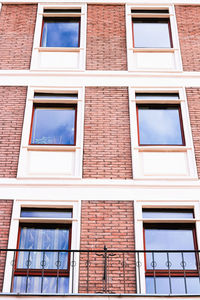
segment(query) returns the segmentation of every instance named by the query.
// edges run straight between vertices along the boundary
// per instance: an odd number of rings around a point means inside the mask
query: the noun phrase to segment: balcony
[[[180,251],[173,250],[165,251],[158,250],[152,251],[134,251],[108,250],[105,246],[103,250],[38,250],[32,249],[24,250],[1,250],[1,262],[6,259],[6,269],[4,277],[4,288],[0,298],[4,295],[10,296],[23,295],[64,295],[69,295],[75,294],[81,296],[95,295],[99,297],[105,295],[120,296],[147,296],[152,297],[158,295],[170,295],[177,296],[184,295],[193,296],[200,295],[200,274],[199,251],[192,251],[188,250]],[[10,290],[5,290],[10,284]]]

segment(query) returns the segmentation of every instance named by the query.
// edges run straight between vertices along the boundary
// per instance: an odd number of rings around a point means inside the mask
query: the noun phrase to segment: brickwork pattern
[[[27,87],[10,87],[6,86],[4,87],[0,87],[0,102],[1,106],[0,115],[0,177],[14,178],[17,174],[18,161],[21,139],[22,129],[24,114],[25,103],[27,91]]]
[[[130,134],[129,108],[128,105],[128,89],[123,87],[86,87],[85,100],[84,148],[83,167],[83,178],[96,178],[119,179],[132,179],[132,174],[131,147]]]
[[[87,18],[87,56],[86,60],[87,70],[127,70],[126,38],[125,15],[125,5],[92,5],[88,5]]]
[[[198,177],[200,177],[200,88],[186,88],[187,98],[189,111],[190,121],[192,131],[194,147],[195,151],[196,164],[197,164]]]
[[[103,250],[105,245],[110,250],[134,250],[134,205],[133,201],[107,201],[82,201],[81,234],[81,250]],[[111,293],[135,293],[135,260],[133,254],[126,254],[118,253],[108,257],[108,269],[107,267],[108,274],[107,291]],[[89,258],[89,272],[87,268],[87,261],[88,257],[85,253],[80,256],[80,271],[79,292],[100,293],[105,291],[104,257],[95,253],[90,253]],[[87,275],[89,280],[87,285]]]
[[[1,244],[0,248],[3,249],[7,249],[10,225],[11,216],[12,212],[13,200],[0,200],[0,242]],[[4,275],[5,264],[6,256],[6,252],[0,252],[0,292],[2,292],[3,283]]]
[[[37,5],[11,5],[3,4],[2,9],[0,13],[0,49],[1,56],[0,63],[0,69],[10,70],[13,69],[30,69],[30,64],[32,52],[33,41],[35,26],[37,7]]]
[[[179,39],[180,43],[181,51],[183,66],[184,71],[200,71],[200,36],[199,32],[200,24],[200,6],[182,6],[176,5],[176,14],[178,29]]]

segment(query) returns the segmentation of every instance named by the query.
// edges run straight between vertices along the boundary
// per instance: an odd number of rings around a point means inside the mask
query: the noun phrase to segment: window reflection
[[[44,144],[49,145],[47,144],[58,145],[75,145],[75,116],[76,110],[75,106],[65,106],[35,105],[32,129],[31,144]]]
[[[168,270],[168,263],[170,260],[170,270],[183,270],[183,268],[191,270],[196,270],[196,258],[194,253],[183,253],[180,251],[189,250],[195,250],[193,232],[193,228],[165,228],[162,227],[158,228],[145,228],[145,242],[146,250],[165,250],[163,251],[172,250],[181,250],[177,253],[146,253],[147,265],[147,269],[153,269],[154,266],[157,269]],[[180,265],[184,259],[184,266]],[[151,264],[155,260],[156,265]]]
[[[170,277],[172,278],[166,277],[146,277],[146,293],[149,294],[187,294],[199,294],[200,292],[200,285],[199,278],[197,277],[186,277],[184,280],[184,277]]]
[[[134,43],[134,47],[137,48],[171,48],[172,46],[170,37],[169,26],[169,20],[167,19],[148,19],[150,18],[145,19],[141,19],[135,18],[137,19],[133,19],[133,25]]]
[[[43,30],[42,35],[42,41],[41,46],[44,47],[79,47],[79,30],[80,18],[76,17],[59,18],[53,18],[47,17],[49,18],[44,18]]]
[[[154,104],[150,105],[142,104],[137,106],[138,108],[139,133],[140,145],[184,145],[180,116],[180,107],[176,105],[169,105],[171,106],[165,105]]]

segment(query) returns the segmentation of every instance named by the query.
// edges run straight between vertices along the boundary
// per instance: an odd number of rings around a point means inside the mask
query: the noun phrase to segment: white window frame
[[[144,152],[183,152],[187,153],[188,165],[188,170],[189,176],[184,176],[185,179],[198,179],[196,164],[192,135],[186,94],[185,89],[180,87],[174,88],[153,88],[129,87],[129,100],[130,120],[131,136],[133,172],[133,178],[137,179],[139,178],[143,179],[148,177],[146,175],[142,175],[141,164],[138,157],[139,153]],[[150,146],[140,146],[138,143],[138,134],[137,111],[137,105],[138,103],[171,104],[179,104],[181,109],[183,130],[185,139],[185,146],[168,146],[162,145],[158,146],[154,145]],[[167,100],[158,99],[154,100],[142,99],[136,99],[136,93],[175,93],[179,94],[179,99]],[[168,176],[151,176],[151,179],[165,178],[169,178]],[[183,178],[178,176],[172,176],[171,178],[175,179],[179,179]]]
[[[68,176],[64,177],[65,178],[82,178],[82,167],[83,145],[83,138],[84,116],[84,97],[85,91],[84,87],[73,88],[59,87],[29,87],[28,89],[27,96],[22,134],[21,146],[20,151],[17,177],[35,177],[50,178],[54,177],[59,178],[63,178],[62,176],[41,175],[31,176],[26,173],[28,161],[27,160],[27,151],[38,151],[42,150],[49,151],[70,151],[75,152],[75,167],[74,176]],[[42,103],[69,104],[77,104],[76,130],[76,146],[54,145],[29,145],[29,140],[31,129],[32,116],[34,103]],[[34,93],[65,93],[70,94],[70,93],[79,95],[77,99],[38,99],[34,98]]]
[[[60,52],[80,52],[79,66],[78,71],[85,71],[86,59],[86,26],[87,12],[87,8],[86,4],[59,4],[44,4],[38,3],[38,6],[36,22],[34,38],[32,54],[31,65],[30,70],[38,70],[38,58],[38,54],[42,52],[58,52],[58,56]],[[72,16],[75,17],[80,17],[80,43],[79,47],[42,47],[40,46],[42,31],[43,18],[45,14],[43,9],[63,9],[65,10],[70,9],[81,9],[81,12],[73,13],[64,13],[61,15],[68,17]],[[67,71],[74,71],[73,69],[71,70],[67,67]],[[64,70],[58,67],[57,70]],[[52,16],[57,14],[56,13],[52,13]]]
[[[18,234],[20,223],[25,223],[38,224],[36,223],[45,224],[72,224],[71,235],[71,249],[76,250],[80,250],[80,224],[81,204],[79,200],[75,201],[56,201],[56,204],[52,204],[52,201],[21,200],[17,199],[13,202],[13,207],[8,243],[8,249],[17,249]],[[21,208],[39,208],[58,209],[62,209],[68,208],[72,209],[73,214],[73,218],[36,218],[20,217]],[[13,251],[7,253],[6,261],[5,270],[4,274],[3,293],[10,293],[11,289],[12,281],[12,275]],[[76,263],[74,269],[74,276],[73,293],[78,293],[78,287],[79,265],[79,254],[75,254],[76,259]],[[69,286],[69,294],[72,293],[72,264],[70,265]]]
[[[138,4],[126,4],[126,24],[127,32],[126,30],[127,38],[127,51],[128,71],[156,71],[153,69],[140,69],[133,65],[133,54],[136,53],[143,53],[141,52],[148,53],[174,53],[175,69],[169,71],[172,72],[183,71],[181,56],[180,47],[178,36],[178,31],[175,14],[175,9],[174,5],[146,5],[142,6]],[[132,19],[134,16],[140,18],[138,17],[146,18],[150,17],[151,18],[160,18],[162,17],[169,18],[170,22],[171,34],[173,48],[133,48],[133,40]],[[153,14],[155,13],[150,14],[144,13],[145,14],[139,13],[135,14],[131,13],[131,9],[150,10],[169,10],[169,14]],[[159,72],[165,72],[170,70],[164,68],[159,70]]]
[[[135,229],[135,249],[139,251],[144,250],[144,234],[143,232],[144,224],[147,223],[153,224],[157,223],[161,224],[162,223],[183,223],[181,224],[189,223],[195,224],[197,243],[199,247],[200,243],[200,201],[185,201],[179,202],[174,200],[168,201],[151,201],[153,200],[146,201],[136,200],[134,209]],[[181,219],[176,219],[168,218],[170,219],[159,218],[153,219],[155,218],[143,218],[142,211],[144,208],[157,209],[193,209],[194,213],[194,219],[186,219],[180,218]],[[140,270],[140,280],[141,294],[146,294],[145,266],[144,257],[140,253],[140,263],[141,261]],[[139,283],[136,279],[137,284],[137,290],[139,294]],[[138,269],[136,273],[137,278],[135,279],[139,278],[139,274]]]

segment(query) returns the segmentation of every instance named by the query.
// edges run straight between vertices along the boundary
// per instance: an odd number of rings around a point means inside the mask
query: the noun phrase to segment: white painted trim
[[[191,5],[198,5],[200,4],[200,0],[153,0],[151,3],[152,6],[163,6],[174,3],[174,4],[179,5],[186,5],[190,6]],[[87,3],[94,4],[124,4],[135,5],[133,4],[139,5],[143,5],[147,4],[145,0],[137,0],[134,4],[133,0],[100,0],[102,1],[96,0],[87,0]],[[21,4],[25,3],[29,4],[46,3],[50,3],[55,4],[55,0],[41,0],[43,1],[35,0],[3,0],[0,2],[8,4],[17,4],[15,3]],[[70,4],[77,3],[77,4],[86,3],[86,1],[84,0],[74,0],[73,3],[71,2],[68,3]],[[59,0],[59,3],[63,3],[66,4],[66,1],[64,0]]]
[[[39,62],[41,58],[40,55],[42,53],[54,53],[58,52],[63,53],[79,53],[78,63],[79,67],[74,70],[84,71],[85,69],[86,42],[86,12],[87,8],[85,3],[78,2],[78,3],[66,3],[61,2],[55,3],[47,2],[47,4],[44,2],[38,4],[38,8],[35,29],[34,40],[33,45],[31,65],[30,70],[39,70],[44,68],[39,66]],[[80,46],[76,48],[50,47],[41,47],[40,44],[41,39],[42,29],[43,16],[48,14],[44,14],[44,8],[54,9],[58,9],[63,8],[63,9],[80,8],[82,13],[77,13],[72,15],[80,17]],[[64,69],[58,66],[58,71],[62,71]],[[71,16],[72,14],[65,14],[67,17]],[[55,70],[55,65],[53,69],[50,68],[49,71]],[[61,13],[58,17],[62,17]],[[54,13],[49,15],[55,15]],[[70,69],[66,67],[66,69]]]
[[[60,224],[71,223],[72,227],[71,249],[78,250],[80,249],[80,210],[81,202],[80,200],[74,201],[63,201],[65,202],[56,201],[53,203],[47,200],[45,201],[25,200],[15,199],[13,205],[13,209],[10,228],[8,244],[8,249],[16,249],[17,245],[19,225],[21,223],[45,223],[53,224],[54,223]],[[51,208],[72,208],[73,214],[73,219],[60,219],[52,218],[48,219],[44,218],[21,218],[20,215],[21,209],[22,207]],[[12,276],[12,266],[10,263],[13,259],[13,252],[8,252],[6,260],[5,273],[3,287],[3,293],[9,293],[11,288]],[[78,283],[79,261],[79,255],[77,255],[77,264],[74,270],[74,277],[75,281],[74,286],[74,293],[78,293]],[[71,294],[72,276],[70,275],[69,293]],[[70,273],[72,275],[72,271],[70,267]]]
[[[84,88],[65,88],[57,86],[56,88],[50,87],[38,87],[34,86],[28,88],[24,119],[22,134],[20,153],[19,158],[17,178],[21,178],[28,177],[32,178],[36,177],[57,178],[64,179],[65,177],[78,178],[80,179],[82,175],[83,140],[84,104]],[[31,125],[33,106],[34,102],[40,102],[39,99],[34,98],[34,92],[54,93],[59,92],[72,93],[77,93],[78,97],[77,100],[72,98],[72,101],[63,99],[52,99],[49,101],[45,99],[49,103],[53,101],[55,103],[77,103],[77,108],[76,131],[76,146],[67,146],[33,145],[29,145],[29,140]],[[70,176],[59,174],[51,175],[53,174],[43,174],[35,176],[29,175],[27,173],[27,169],[29,161],[28,158],[28,153],[33,151],[45,151],[58,152],[56,151],[65,152],[74,152],[75,165],[74,174]],[[43,98],[41,102],[43,104]]]
[[[155,88],[129,88],[129,101],[130,119],[131,137],[132,153],[132,157],[133,179],[138,179],[150,178],[159,179],[163,176],[159,176],[147,175],[143,174],[142,165],[143,165],[139,158],[139,152],[169,152],[174,153],[181,152],[185,152],[187,156],[187,160],[188,174],[184,176],[187,178],[191,177],[193,179],[198,178],[195,157],[194,148],[191,130],[190,121],[185,90],[184,88],[177,88],[165,89]],[[170,103],[179,103],[181,108],[181,112],[186,146],[138,146],[138,131],[137,114],[136,110],[137,102],[135,95],[138,92],[144,92],[142,93],[155,92],[165,93],[174,92],[178,92],[179,97],[182,101],[175,99],[170,101]],[[153,103],[163,103],[163,101],[155,100],[154,99]],[[145,103],[152,103],[152,100],[146,99]],[[166,179],[171,176],[164,175],[165,180]],[[168,103],[167,98],[164,103]],[[174,178],[173,174],[171,178]],[[177,178],[179,176],[174,176]]]
[[[134,3],[135,4],[126,5],[126,31],[127,49],[128,71],[142,71],[151,72],[157,70],[158,72],[158,67],[159,66],[155,65],[155,69],[151,69],[147,66],[141,67],[143,66],[138,66],[137,61],[137,53],[142,53],[147,55],[155,53],[163,54],[166,53],[171,53],[173,56],[173,68],[171,67],[170,71],[182,71],[182,64],[180,50],[180,46],[178,40],[178,34],[174,8],[172,4],[169,4],[165,6],[161,6],[161,8],[165,8],[169,10],[169,14],[162,14],[161,17],[167,17],[170,21],[170,25],[172,38],[172,42],[173,48],[133,48],[133,25],[132,18],[147,18],[149,17],[160,18],[160,14],[132,14],[131,11],[132,8],[146,9],[151,10],[152,8],[155,9],[155,7],[151,3],[149,4],[146,3],[141,6],[141,5]],[[164,68],[159,68],[159,72],[167,72],[170,70]],[[156,8],[160,9],[158,5]],[[162,61],[166,58],[163,57]],[[155,63],[156,65],[156,60]]]
[[[80,87],[80,82],[84,86],[111,86],[109,87],[117,86],[121,86],[125,87],[129,86],[149,88],[154,87],[162,88],[187,87],[200,88],[200,77],[199,73],[195,74],[194,73],[190,74],[186,73],[182,74],[173,73],[151,73],[147,74],[141,72],[135,73],[128,72],[124,74],[116,74],[109,72],[104,74],[86,73],[67,73],[63,72],[57,73],[28,73],[20,73],[17,75],[13,70],[13,74],[5,72],[0,73],[0,86],[36,86],[40,85],[40,88],[44,87],[54,87],[57,85],[60,87],[66,87],[66,82],[68,87]]]

